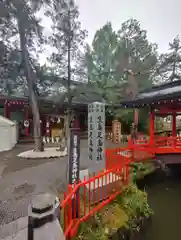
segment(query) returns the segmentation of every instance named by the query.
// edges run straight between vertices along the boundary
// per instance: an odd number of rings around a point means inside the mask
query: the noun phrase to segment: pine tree
[[[145,30],[141,29],[140,23],[135,19],[130,19],[122,24],[119,31],[115,32],[112,28],[111,23],[108,23],[96,32],[92,45],[88,51],[87,57],[88,65],[88,72],[90,79],[90,81],[97,84],[98,90],[106,101],[113,104],[119,104],[121,100],[126,98],[129,99],[134,98],[138,91],[151,86],[153,83],[153,74],[155,70],[157,62],[157,46],[149,42],[147,38],[147,34]],[[113,115],[125,120],[132,120],[132,110],[125,110],[121,109],[115,112],[115,111],[111,109]]]
[[[169,52],[165,54],[162,54],[160,57],[158,72],[162,78],[162,81],[166,82],[173,81],[177,80],[181,78],[181,44],[179,36],[176,36],[170,44],[169,42]]]
[[[71,81],[76,80],[80,74],[83,78],[83,73],[82,69],[85,66],[80,66],[82,65],[77,62],[82,63],[81,58],[83,58],[83,55],[80,49],[84,47],[84,40],[86,36],[86,31],[81,29],[81,24],[79,21],[79,12],[74,0],[67,0],[69,1],[61,0],[53,0],[53,4],[51,6],[47,11],[47,16],[51,17],[53,23],[52,26],[53,35],[49,38],[49,42],[55,50],[55,51],[50,58],[49,61],[51,64],[51,66],[54,70],[54,74],[63,78],[67,80],[66,92],[62,94],[60,92],[60,99],[59,103],[61,104],[67,97],[68,99],[67,119],[66,120],[67,126],[65,127],[67,131],[66,134],[66,138],[69,139],[69,129],[71,118],[71,106],[73,95],[72,96]]]
[[[67,79],[70,77],[68,76],[71,72],[71,80],[76,80],[76,72],[78,72],[78,67],[77,63],[83,56],[80,51],[84,49],[84,40],[86,36],[87,32],[81,28],[81,24],[79,20],[79,12],[78,8],[73,0],[67,0],[69,1],[61,0],[53,0],[52,7],[47,10],[47,16],[51,17],[53,23],[52,26],[53,35],[49,39],[49,43],[55,50],[49,60],[52,65],[51,65],[54,69],[54,73],[63,78]],[[69,65],[70,62],[70,67]]]
[[[40,9],[43,4],[49,4],[48,0],[47,1],[37,0],[7,0],[5,1],[1,1],[0,6],[0,36],[3,41],[9,45],[17,45],[21,54],[21,60],[20,69],[23,73],[26,79],[28,88],[29,97],[33,115],[34,134],[35,146],[35,151],[41,151],[42,149],[41,135],[40,126],[40,117],[37,96],[36,85],[37,75],[32,63],[31,58],[33,53],[37,55],[39,47],[40,47],[43,41],[42,28],[39,20],[36,16],[36,14]]]

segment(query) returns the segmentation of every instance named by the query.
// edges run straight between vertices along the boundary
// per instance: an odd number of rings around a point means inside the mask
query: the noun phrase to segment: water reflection
[[[165,173],[165,176],[155,176],[154,180],[152,179],[147,179],[144,187],[148,193],[150,206],[152,207],[155,213],[153,217],[152,222],[148,228],[144,237],[144,240],[162,240],[181,239],[180,235],[181,223],[180,224],[181,216],[181,166],[176,165],[170,167],[170,173],[168,177]]]

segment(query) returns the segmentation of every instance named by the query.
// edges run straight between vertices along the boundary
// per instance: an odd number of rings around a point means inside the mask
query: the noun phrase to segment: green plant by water
[[[96,240],[96,239],[103,240],[108,239],[108,236],[112,235],[119,229],[123,228],[130,229],[133,231],[139,231],[139,222],[136,220],[139,218],[149,218],[153,213],[152,209],[149,206],[147,200],[147,193],[143,191],[139,190],[135,184],[131,184],[122,191],[122,192],[114,201],[97,213],[92,217],[85,222],[80,225],[78,236],[74,239],[79,240],[89,240],[87,239]]]

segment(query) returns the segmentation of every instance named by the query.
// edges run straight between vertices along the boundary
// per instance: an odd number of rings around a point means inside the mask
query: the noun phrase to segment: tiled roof
[[[148,105],[154,102],[156,102],[155,103],[159,101],[172,99],[181,98],[181,80],[179,80],[177,81],[168,83],[155,86],[149,89],[147,89],[139,93],[138,94],[135,98],[134,100],[127,101],[123,101],[119,104],[124,105],[125,105],[128,107],[136,107],[140,105],[141,104],[148,104]]]
[[[82,93],[77,96],[73,97],[72,102],[74,105],[77,104],[86,105],[90,103],[95,101],[102,102],[103,100],[100,94],[97,93],[93,91],[92,92],[84,93]],[[6,95],[0,95],[0,100],[2,101],[6,100],[13,101],[21,100],[22,101],[28,102],[28,98],[27,96],[17,95],[10,95],[12,96]],[[55,97],[51,96],[46,96],[48,97],[39,97],[40,102],[51,103],[58,104],[58,101],[55,100]],[[66,104],[68,101],[66,98],[64,102]]]

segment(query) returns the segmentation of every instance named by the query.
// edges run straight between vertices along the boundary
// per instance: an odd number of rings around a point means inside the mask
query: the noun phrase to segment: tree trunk
[[[69,147],[68,142],[69,144],[70,136],[70,126],[72,117],[72,113],[70,109],[67,110],[66,121],[66,127],[65,138],[67,143],[67,147]]]
[[[71,31],[71,22],[70,9],[68,12],[68,30],[68,39],[67,44],[68,50],[67,55],[68,53],[68,64],[67,69],[68,79],[67,86],[68,96],[68,100],[67,117],[66,121],[67,123],[66,133],[66,137],[68,150],[69,153],[69,147],[70,133],[70,129],[71,115],[71,106],[72,102],[71,89],[71,35],[70,37]]]
[[[18,19],[18,25],[20,37],[20,42],[22,58],[24,65],[24,69],[27,82],[28,86],[29,98],[33,116],[33,121],[34,135],[35,147],[35,151],[43,151],[43,146],[41,136],[40,119],[40,115],[38,106],[38,102],[37,97],[35,93],[34,87],[35,83],[34,79],[33,72],[29,63],[29,59],[28,52],[26,44],[26,35],[24,26],[21,22],[21,19]]]

